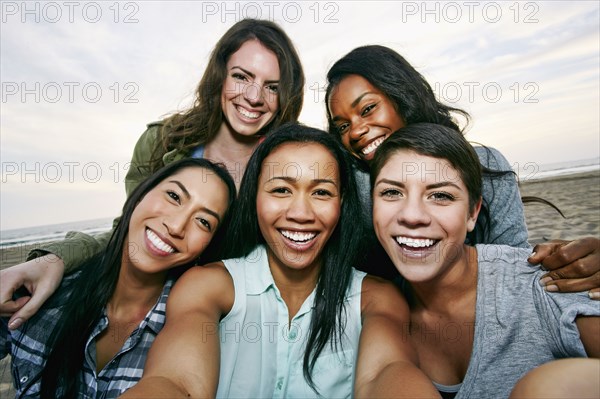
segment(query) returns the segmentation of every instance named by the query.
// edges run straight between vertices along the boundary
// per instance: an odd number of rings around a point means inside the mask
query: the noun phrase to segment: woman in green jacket
[[[212,52],[204,74],[196,90],[196,99],[190,109],[149,125],[136,144],[125,182],[127,197],[141,181],[162,166],[187,157],[206,158],[225,165],[239,187],[248,159],[262,138],[275,128],[284,123],[297,120],[303,104],[304,75],[298,55],[290,39],[280,27],[271,21],[244,19],[231,27],[218,42]],[[86,260],[106,247],[110,232],[93,237],[79,232],[69,232],[65,240],[40,247],[29,253],[28,261],[3,272],[3,284],[0,299],[0,315],[5,316],[15,312],[10,321],[10,327],[15,328],[30,317],[57,287],[64,273],[76,269]],[[32,295],[12,302],[13,291],[24,285]]]

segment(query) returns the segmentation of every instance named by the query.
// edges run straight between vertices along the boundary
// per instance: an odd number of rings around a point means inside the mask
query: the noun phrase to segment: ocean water
[[[53,241],[62,239],[70,231],[77,231],[86,233],[91,235],[96,234],[110,230],[112,223],[112,218],[99,219],[48,225],[0,231],[0,249],[16,246]]]
[[[520,181],[537,180],[551,177],[564,176],[572,174],[596,171],[600,170],[600,158],[592,158],[582,160],[541,165],[529,164],[519,165],[519,167],[513,169],[518,176]]]
[[[24,228],[0,231],[0,249],[5,248],[30,244],[35,243],[47,242],[62,239],[70,231],[78,231],[93,235],[99,233],[110,230],[112,223],[112,218],[98,219],[67,223]],[[539,179],[585,172],[600,170],[600,157],[572,162],[560,163],[545,165],[523,165],[519,168],[514,171],[518,174],[520,181],[534,180]]]

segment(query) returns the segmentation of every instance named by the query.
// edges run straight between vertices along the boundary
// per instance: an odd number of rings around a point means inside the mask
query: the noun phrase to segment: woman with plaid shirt
[[[122,216],[111,237],[107,249],[87,262],[79,272],[64,279],[59,289],[33,318],[17,329],[9,331],[6,317],[0,325],[0,357],[12,355],[12,370],[17,397],[80,398],[115,397],[134,385],[141,377],[148,349],[164,325],[166,299],[177,276],[191,265],[203,254],[202,261],[214,259],[209,244],[215,235],[227,222],[227,211],[236,195],[233,179],[225,169],[207,160],[190,158],[170,164],[161,169],[138,186],[125,203]]]

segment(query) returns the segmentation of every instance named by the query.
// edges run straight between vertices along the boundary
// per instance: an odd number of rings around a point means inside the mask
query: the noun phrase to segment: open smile
[[[239,105],[234,105],[239,114],[246,119],[255,120],[259,119],[260,117],[263,113],[261,112],[248,110],[243,107]]]
[[[290,247],[296,250],[303,251],[307,250],[313,246],[316,241],[315,239],[318,235],[318,232],[312,231],[298,231],[283,229],[277,229],[284,238],[284,242]]]
[[[376,139],[370,143],[365,147],[361,149],[361,154],[362,152],[363,156],[367,156],[374,152],[385,140],[385,137],[381,137]]]
[[[150,250],[154,253],[160,256],[165,256],[177,252],[177,250],[170,244],[166,242],[157,234],[149,228],[146,228],[146,240],[149,245]]]
[[[408,257],[423,257],[435,251],[440,240],[437,240],[425,238],[416,238],[404,236],[395,236],[394,239],[399,246],[403,254]]]

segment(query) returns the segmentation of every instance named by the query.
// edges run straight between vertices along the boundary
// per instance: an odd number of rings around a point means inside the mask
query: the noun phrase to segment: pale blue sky
[[[471,113],[474,118],[466,137],[500,149],[513,165],[544,164],[598,157],[600,153],[600,37],[598,1],[567,2],[426,2],[417,1],[253,2],[165,2],[155,1],[119,2],[39,2],[3,1],[0,41],[0,76],[2,84],[0,135],[2,174],[0,230],[13,228],[115,216],[124,201],[123,177],[135,143],[149,122],[186,107],[203,72],[207,57],[219,37],[235,22],[245,16],[270,18],[281,24],[298,48],[308,78],[301,122],[324,128],[323,89],[327,67],[354,47],[366,44],[385,44],[402,54],[427,78],[442,99]]]

